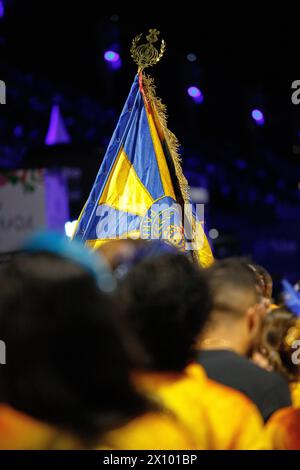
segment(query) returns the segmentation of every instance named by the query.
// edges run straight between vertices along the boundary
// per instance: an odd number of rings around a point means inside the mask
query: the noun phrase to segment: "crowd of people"
[[[143,450],[207,450],[300,449],[300,300],[297,292],[289,285],[276,305],[272,296],[272,278],[266,270],[244,258],[229,258],[215,262],[211,267],[203,269],[189,256],[164,240],[111,240],[94,253],[77,241],[70,242],[59,234],[43,233],[32,237],[0,271],[0,338],[6,345],[7,357],[6,364],[0,366],[0,449],[30,449],[41,450],[64,449]]]

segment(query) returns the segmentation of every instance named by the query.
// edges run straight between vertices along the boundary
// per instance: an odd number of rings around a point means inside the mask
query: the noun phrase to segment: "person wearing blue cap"
[[[34,234],[25,241],[22,248],[25,251],[33,253],[42,252],[52,253],[67,259],[79,265],[91,275],[96,281],[99,287],[102,291],[109,292],[113,291],[116,285],[114,278],[105,260],[101,255],[97,256],[82,243],[75,240],[71,241],[66,237],[58,233],[54,232],[41,231]]]

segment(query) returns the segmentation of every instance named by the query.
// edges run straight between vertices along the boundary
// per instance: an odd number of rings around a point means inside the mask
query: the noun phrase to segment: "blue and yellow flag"
[[[212,254],[201,224],[192,215],[188,216],[184,215],[184,206],[189,203],[187,183],[182,173],[177,151],[177,142],[175,136],[167,129],[164,108],[160,101],[156,98],[152,81],[141,72],[136,75],[130,92],[108,147],[92,190],[80,216],[75,232],[74,238],[84,241],[94,249],[111,239],[126,238],[164,238],[174,243],[181,249],[192,249],[202,266],[208,266],[213,260]],[[187,243],[187,223],[189,227],[189,238],[197,239],[197,243],[193,245]]]

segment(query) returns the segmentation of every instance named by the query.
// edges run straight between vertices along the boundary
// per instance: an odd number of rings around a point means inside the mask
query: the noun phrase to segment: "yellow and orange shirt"
[[[263,424],[261,416],[253,403],[245,396],[239,392],[208,379],[203,368],[197,364],[190,364],[183,374],[159,373],[137,373],[134,378],[136,384],[139,390],[154,397],[158,397],[166,408],[172,411],[186,431],[196,443],[197,449],[208,449],[212,450],[227,449],[253,449],[266,447],[263,441]]]
[[[184,428],[173,416],[162,413],[148,413],[133,420],[126,425],[116,430],[109,432],[104,436],[98,449],[101,450],[189,450],[196,450],[196,443],[188,433],[186,433]]]
[[[134,419],[127,424],[113,431],[107,433],[99,439],[99,444],[93,447],[99,449],[118,450],[159,450],[190,450],[195,449],[195,443],[186,435],[184,431],[172,416],[168,416],[161,413],[147,413]],[[6,405],[0,405],[0,450],[68,450],[83,449],[87,448],[75,438],[59,431],[53,427],[36,420]]]
[[[50,450],[55,449],[59,450],[66,449],[73,449],[76,447],[75,443],[75,439],[61,433],[51,426],[43,423],[6,405],[0,405],[0,450]]]
[[[300,382],[292,382],[290,386],[292,401],[293,406],[277,411],[271,418],[267,424],[265,430],[265,439],[269,441],[272,449],[277,450],[300,450]]]
[[[265,434],[266,440],[270,442],[270,445],[273,450],[300,450],[300,408],[289,407],[278,411],[274,414],[268,422],[265,429]]]

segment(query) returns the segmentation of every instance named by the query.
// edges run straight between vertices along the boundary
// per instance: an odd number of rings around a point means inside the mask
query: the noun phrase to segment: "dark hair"
[[[267,270],[267,269],[260,265],[255,265],[255,267],[257,270],[257,271],[261,277],[264,285],[264,296],[271,299],[272,295],[273,285],[273,280],[270,274]]]
[[[0,400],[34,417],[72,432],[87,440],[97,438],[101,433],[119,426],[133,417],[145,411],[146,403],[133,389],[129,381],[129,368],[127,356],[117,328],[112,316],[114,306],[112,298],[99,290],[94,279],[83,268],[71,261],[53,254],[39,253],[18,255],[0,274],[0,334],[7,347],[7,364],[1,368],[0,383]]]
[[[249,267],[244,259],[234,258],[226,258],[226,259],[215,261],[213,265],[206,269],[210,288],[213,299],[213,309],[221,311],[225,311],[232,314],[243,314],[244,312],[239,309],[235,309],[231,306],[230,299],[230,292],[247,292],[251,294],[256,302],[259,300],[259,295],[256,286],[256,281],[255,274]]]
[[[179,250],[171,243],[165,240],[150,240],[137,238],[139,239],[127,239],[113,240],[102,245],[99,250],[108,260],[117,279],[120,279],[125,276],[131,268],[142,260],[147,258],[151,258],[169,253],[179,253]],[[127,252],[125,256],[122,252],[122,247],[127,248]]]
[[[118,294],[126,306],[126,311],[135,332],[138,336],[150,358],[150,368],[155,370],[182,371],[190,360],[194,357],[193,346],[207,319],[211,308],[211,301],[205,276],[203,271],[195,265],[183,254],[169,253],[140,261],[127,275],[121,283]]]
[[[264,320],[264,324],[260,349],[261,352],[268,360],[273,369],[290,381],[299,380],[300,368],[299,364],[295,364],[292,359],[293,353],[296,350],[292,347],[295,340],[300,340],[300,319],[284,307],[280,307],[270,311],[266,316]]]
[[[248,265],[250,269],[254,272],[256,281],[256,284],[258,288],[261,292],[263,296],[269,299],[272,299],[273,282],[272,278],[268,271],[262,266],[249,262]]]

